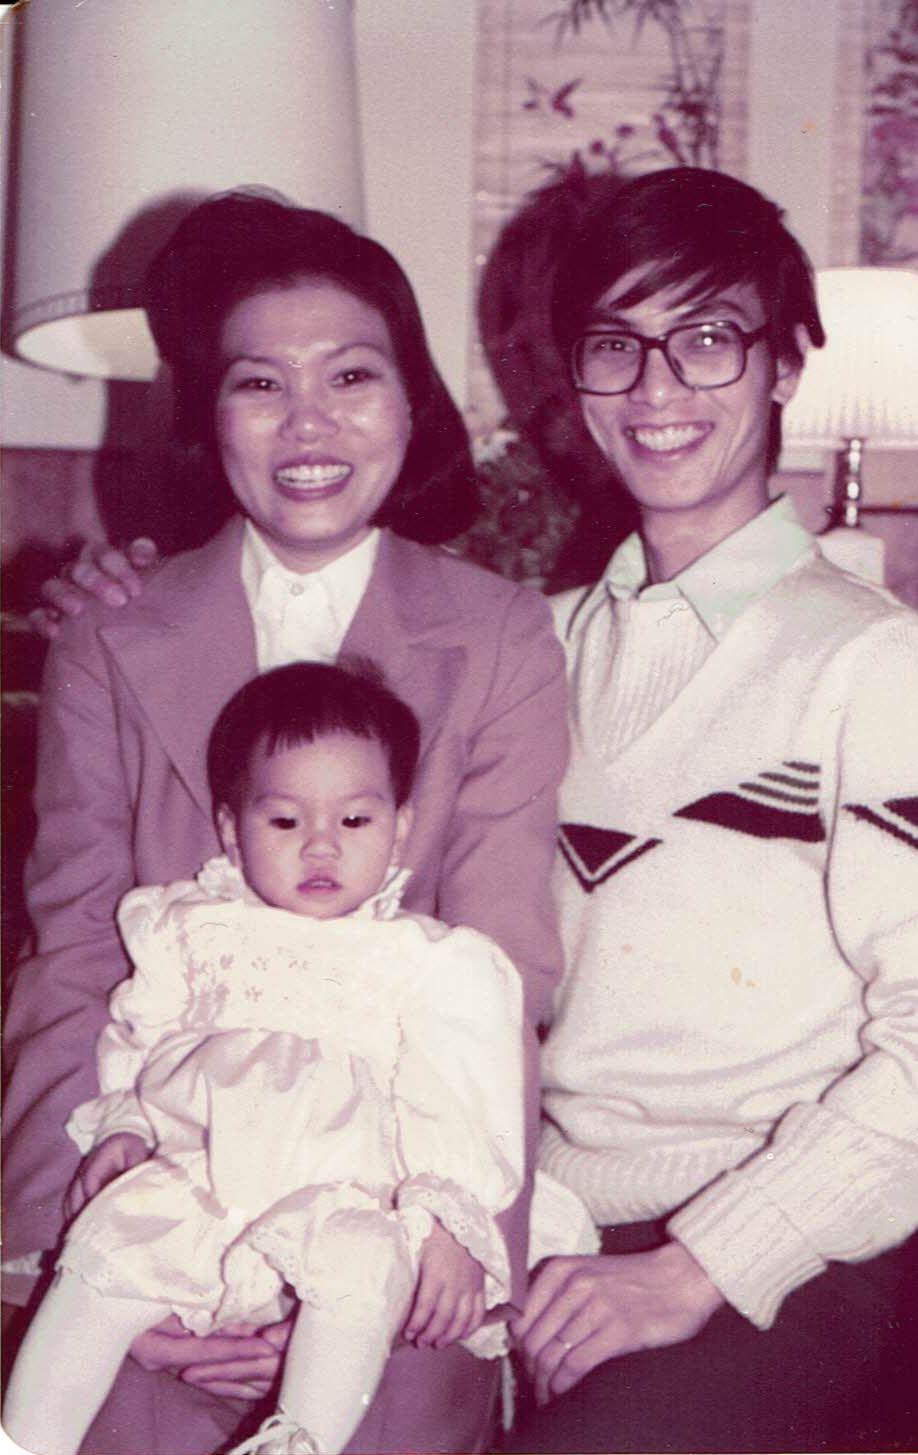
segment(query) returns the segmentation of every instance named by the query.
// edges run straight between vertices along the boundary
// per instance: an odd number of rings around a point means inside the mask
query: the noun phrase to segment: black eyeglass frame
[[[572,381],[576,392],[601,397],[612,397],[629,392],[639,384],[644,374],[649,352],[655,348],[661,351],[672,373],[683,386],[694,390],[726,387],[739,381],[745,373],[750,348],[768,333],[768,324],[764,323],[754,330],[744,330],[731,319],[715,319],[677,325],[662,336],[648,337],[626,329],[596,327],[585,331],[575,341],[571,348],[570,363]],[[732,378],[716,385],[694,385],[687,382],[676,360],[670,356],[668,344],[673,334],[706,327],[728,328],[738,338],[743,350],[740,371]],[[635,378],[623,388],[614,390],[601,390],[586,388],[578,382],[577,358],[579,349],[587,338],[611,335],[635,340],[641,346],[641,357]]]

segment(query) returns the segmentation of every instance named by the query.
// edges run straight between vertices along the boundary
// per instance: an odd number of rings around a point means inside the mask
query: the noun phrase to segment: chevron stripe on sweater
[[[856,817],[871,824],[914,848],[918,849],[918,797],[906,797],[887,800],[877,809],[861,804],[846,804],[845,809]]]
[[[590,893],[614,874],[638,857],[661,843],[659,838],[641,839],[623,832],[582,824],[565,823],[560,826],[559,841],[562,854],[584,891]]]
[[[698,820],[761,838],[786,838],[818,843],[825,839],[825,832],[818,810],[819,765],[785,759],[777,769],[761,771],[754,781],[743,781],[734,789],[716,792],[677,810],[674,816]]]

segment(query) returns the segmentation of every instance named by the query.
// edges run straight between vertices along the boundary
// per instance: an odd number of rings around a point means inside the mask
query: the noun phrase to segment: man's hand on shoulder
[[[33,631],[49,640],[57,636],[62,618],[80,616],[87,601],[94,598],[114,607],[122,606],[143,591],[143,573],[159,559],[157,546],[150,538],[138,537],[122,550],[113,549],[107,542],[84,544],[76,561],[42,584],[41,593],[43,604],[28,614]]]

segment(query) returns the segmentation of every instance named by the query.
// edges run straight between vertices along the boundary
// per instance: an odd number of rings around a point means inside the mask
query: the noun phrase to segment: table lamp
[[[797,393],[782,412],[783,444],[841,451],[835,496],[830,512],[832,524],[854,529],[865,513],[895,510],[918,514],[918,507],[864,502],[861,467],[865,450],[918,450],[918,273],[904,269],[872,267],[847,267],[822,269],[816,273],[818,305],[827,336],[825,347],[809,351]]]

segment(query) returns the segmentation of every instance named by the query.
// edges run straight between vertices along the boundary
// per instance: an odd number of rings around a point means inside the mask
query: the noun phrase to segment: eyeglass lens
[[[622,393],[632,388],[643,370],[646,353],[653,347],[661,347],[676,376],[688,387],[721,387],[738,379],[743,373],[746,349],[742,332],[731,323],[705,323],[676,327],[661,341],[647,341],[626,332],[598,331],[587,334],[578,341],[574,354],[575,383],[582,389],[599,393]]]

